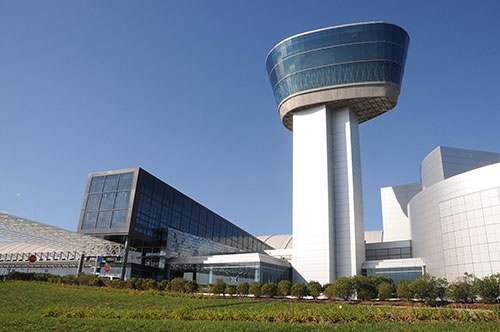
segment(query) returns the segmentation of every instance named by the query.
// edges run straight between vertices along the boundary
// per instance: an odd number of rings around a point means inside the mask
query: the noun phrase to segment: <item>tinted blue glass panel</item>
[[[128,208],[129,204],[130,195],[130,191],[123,191],[121,192],[117,192],[116,196],[116,200],[114,208],[117,209],[124,209]]]
[[[82,229],[93,229],[96,227],[97,215],[99,213],[95,212],[89,212],[85,213],[83,222],[82,227]]]
[[[277,45],[270,53],[266,61],[266,67],[276,100],[278,104],[290,95],[307,90],[329,86],[352,83],[381,81],[390,82],[401,85],[403,70],[406,59],[409,40],[408,34],[401,28],[390,24],[382,23],[371,23],[327,29],[308,33],[291,38]]]
[[[153,180],[148,176],[144,176],[142,177],[141,192],[143,194],[151,197],[153,192]]]
[[[113,211],[106,211],[102,212],[99,212],[96,228],[99,229],[105,229],[110,227],[112,212]]]
[[[209,213],[207,215],[207,222],[206,226],[207,228],[215,230],[214,221],[215,219],[213,215]],[[217,229],[217,233],[219,230],[220,229]]]
[[[181,219],[181,214],[178,212],[174,211],[172,217],[172,227],[179,230],[180,229]]]
[[[174,194],[170,189],[166,189],[165,191],[163,204],[164,204],[169,207],[173,207],[173,204]]]
[[[104,187],[103,191],[116,191],[117,189],[119,177],[119,174],[113,174],[115,175],[110,175],[106,176],[105,181]]]
[[[119,184],[118,186],[118,190],[125,190],[130,189],[132,188],[132,184],[134,175],[133,171],[128,173],[124,173],[120,174]]]
[[[185,200],[183,204],[183,212],[182,210],[183,215],[189,217],[191,213],[192,204],[189,200]]]
[[[101,197],[101,194],[91,194],[89,195],[88,195],[86,207],[86,211],[96,211],[99,209],[99,205]]]
[[[154,188],[153,195],[153,199],[158,202],[161,203],[163,199],[164,189],[162,185],[157,183],[155,183]]]
[[[124,228],[126,224],[127,210],[115,210],[113,213],[111,225],[111,228]]]
[[[100,208],[100,210],[108,210],[113,209],[113,208],[115,197],[116,194],[113,192],[111,193],[104,193],[102,196]]]
[[[182,212],[182,208],[183,198],[181,196],[177,195],[175,195],[174,198],[174,210],[178,212]]]
[[[104,176],[101,176],[97,177],[93,177],[91,181],[91,184],[89,190],[90,193],[102,192],[103,187],[104,183]]]
[[[314,70],[299,72],[289,76],[279,83],[274,91],[275,98],[280,101],[288,96],[298,92],[322,87],[335,85],[373,81],[387,81],[400,85],[402,76],[402,67],[392,62],[376,61],[371,62],[362,62],[345,64],[319,68]]]

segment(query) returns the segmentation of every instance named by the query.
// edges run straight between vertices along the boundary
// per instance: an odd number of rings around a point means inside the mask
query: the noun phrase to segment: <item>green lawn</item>
[[[119,290],[84,287],[62,286],[44,283],[15,281],[17,282],[0,282],[0,331],[206,331],[301,331],[420,331],[424,332],[443,331],[500,331],[500,318],[498,312],[482,310],[464,310],[448,309],[375,307],[352,305],[343,305],[342,309],[333,303],[303,303],[229,299],[204,299],[171,297],[159,294],[155,295]]]

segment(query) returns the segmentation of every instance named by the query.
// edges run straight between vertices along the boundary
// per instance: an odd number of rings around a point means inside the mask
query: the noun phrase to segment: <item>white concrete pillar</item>
[[[294,113],[293,118],[293,248],[294,283],[315,280],[324,283],[333,282],[337,277],[359,274],[364,257],[362,195],[359,145],[358,122],[355,114],[347,108],[332,111],[323,105]]]

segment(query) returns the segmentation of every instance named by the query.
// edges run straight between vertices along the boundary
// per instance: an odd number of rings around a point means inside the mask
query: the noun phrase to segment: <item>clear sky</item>
[[[500,1],[492,1],[197,1],[0,1],[0,210],[71,230],[76,230],[88,173],[140,166],[244,229],[256,235],[291,233],[292,163],[292,134],[280,122],[264,65],[267,52],[282,39],[304,31],[340,24],[380,20],[398,24],[408,31],[411,39],[399,103],[395,109],[360,126],[365,225],[367,230],[382,229],[379,187],[418,182],[420,162],[433,148],[440,145],[500,152],[500,115],[498,101],[500,90]]]

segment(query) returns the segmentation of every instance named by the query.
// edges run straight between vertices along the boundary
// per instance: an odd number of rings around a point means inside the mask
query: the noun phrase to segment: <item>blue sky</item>
[[[420,161],[436,146],[441,145],[500,152],[500,114],[497,99],[500,92],[500,1],[248,1],[12,1],[0,0],[0,210],[72,230],[76,229],[88,173],[140,166],[255,235],[291,233],[292,163],[292,134],[281,125],[264,66],[266,54],[276,43],[293,34],[333,25],[380,20],[398,24],[409,32],[411,40],[399,104],[394,110],[360,126],[365,228],[370,230],[382,228],[379,187],[418,182]]]

